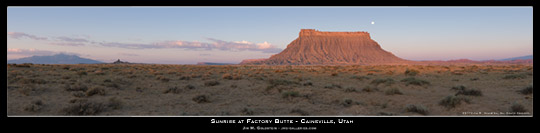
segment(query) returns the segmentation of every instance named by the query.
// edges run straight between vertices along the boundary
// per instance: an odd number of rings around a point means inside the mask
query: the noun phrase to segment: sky
[[[500,59],[533,54],[533,7],[7,7],[7,60],[38,55],[50,55],[58,53],[65,53],[106,62],[112,62],[118,59],[130,62],[168,64],[193,64],[200,62],[238,63],[245,59],[267,58],[285,49],[289,43],[296,39],[301,29],[316,29],[322,31],[367,31],[382,48],[402,58],[412,60],[445,60],[462,59],[481,60]]]

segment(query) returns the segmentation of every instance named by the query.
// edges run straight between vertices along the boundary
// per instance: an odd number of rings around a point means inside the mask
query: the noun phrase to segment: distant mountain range
[[[59,54],[48,56],[35,56],[22,58],[18,59],[8,60],[7,63],[12,63],[19,64],[24,63],[43,64],[88,64],[105,63],[100,61],[99,61],[80,57],[75,55],[69,55],[61,53]]]
[[[514,57],[512,58],[500,59],[500,61],[504,61],[519,60],[517,59],[522,60],[533,59],[533,55],[528,55],[526,56]]]
[[[43,64],[93,64],[106,63],[100,61],[84,58],[82,58],[76,55],[70,55],[61,53],[56,55],[46,56],[35,56],[22,58],[18,59],[8,60],[7,63],[11,63],[20,64],[24,63]],[[465,59],[456,60],[442,61],[424,61],[423,63],[427,62],[430,63],[532,63],[533,55],[524,56],[502,59],[496,60],[476,61]],[[234,63],[226,63],[204,62],[200,62],[196,65],[231,65]],[[123,61],[118,60],[112,64],[139,64],[137,63],[131,63]],[[254,61],[258,61],[261,59],[253,60]],[[243,62],[239,64],[247,64]],[[246,62],[252,62],[250,60]]]
[[[232,65],[232,63],[221,63],[207,62],[199,62],[195,65]]]

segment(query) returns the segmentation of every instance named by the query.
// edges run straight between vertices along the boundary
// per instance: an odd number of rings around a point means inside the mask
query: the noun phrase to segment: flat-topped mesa
[[[367,32],[362,31],[354,32],[323,32],[313,29],[301,29],[300,33],[299,34],[300,37],[305,36],[355,36],[366,37],[370,38],[370,34]]]
[[[347,65],[370,64],[400,64],[408,61],[398,57],[391,53],[382,49],[380,45],[369,37],[369,33],[365,32],[323,32],[312,29],[302,29],[300,32],[300,36],[287,45],[286,49],[279,53],[274,55],[267,59],[257,60],[245,60],[240,64],[251,64],[258,65],[256,64],[275,65]]]

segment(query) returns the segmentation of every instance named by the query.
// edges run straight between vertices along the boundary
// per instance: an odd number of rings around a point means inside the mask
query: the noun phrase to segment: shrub
[[[24,84],[47,84],[48,82],[46,80],[42,79],[33,79],[35,78],[28,79],[24,78],[19,81],[20,82]]]
[[[444,107],[450,108],[454,108],[459,105],[463,102],[470,103],[470,99],[469,99],[465,97],[460,97],[452,95],[451,95],[449,96],[448,96],[443,99],[439,102],[439,105],[446,106]]]
[[[526,95],[534,93],[533,92],[533,85],[532,84],[523,89],[519,91],[520,93]]]
[[[198,103],[207,103],[211,101],[208,100],[208,96],[204,95],[199,95],[191,99],[194,101]]]
[[[106,82],[101,85],[108,87],[117,88],[118,90],[119,86],[119,85],[115,83],[111,82]]]
[[[203,76],[197,74],[193,74],[192,73],[191,78],[199,78]]]
[[[451,74],[456,75],[463,75],[463,72],[457,71],[452,71]]]
[[[509,111],[510,112],[516,113],[521,112],[527,112],[527,109],[522,105],[518,103],[513,103],[510,108]]]
[[[303,82],[303,86],[313,86],[313,83],[309,81],[308,81],[304,83]]]
[[[217,81],[208,81],[203,84],[206,86],[215,86],[221,84]]]
[[[68,91],[82,91],[84,92],[88,90],[88,87],[85,85],[78,83],[80,84],[70,85],[66,85],[65,90]]]
[[[269,82],[271,86],[285,85],[298,84],[299,84],[298,82],[286,80],[280,79],[270,79]]]
[[[299,92],[295,91],[286,91],[288,92],[283,92],[282,95],[283,98],[287,98],[298,97],[300,96]]]
[[[225,74],[221,77],[224,79],[232,80],[233,78],[231,74]]]
[[[254,115],[254,111],[251,109],[247,108],[243,108],[241,111],[243,115]]]
[[[36,112],[42,109],[43,103],[41,100],[35,100],[33,101],[29,104],[24,107],[24,110],[27,111],[32,112]]]
[[[477,96],[482,96],[482,92],[480,90],[474,89],[461,89],[463,90],[459,90],[455,95],[457,96],[458,95],[462,95]]]
[[[166,91],[165,89],[164,93],[172,93],[177,94],[181,93],[182,90],[181,89],[177,89],[179,88],[175,86],[176,87],[169,87]]]
[[[66,115],[96,115],[100,113],[105,110],[105,106],[101,103],[93,102],[89,102],[85,100],[78,100],[80,101],[76,101],[68,106],[62,109],[61,112]]]
[[[300,109],[295,109],[291,110],[291,113],[294,113],[299,114],[303,116],[307,116],[310,114],[308,112]]]
[[[94,74],[97,75],[106,75],[106,73],[102,71],[95,71]]]
[[[191,89],[189,90],[194,89],[195,89],[195,86],[191,85],[187,85],[183,88],[186,89]]]
[[[345,92],[357,92],[356,88],[352,87],[349,87],[345,89]]]
[[[159,76],[155,79],[161,80],[163,82],[168,82],[170,79],[166,77],[163,76]]]
[[[361,81],[371,79],[369,77],[365,76],[352,76],[351,79],[356,79]]]
[[[343,107],[348,107],[352,106],[353,102],[353,100],[349,99],[344,99],[341,103],[341,105],[345,106]]]
[[[32,66],[34,64],[30,63],[25,63],[21,64],[14,64],[15,67],[21,67],[28,68]]]
[[[455,86],[450,89],[452,90],[459,91],[464,90],[467,88],[463,85],[458,85],[460,86]]]
[[[430,82],[424,80],[413,78],[415,77],[408,77],[410,78],[406,78],[402,80],[401,81],[401,82],[405,82],[406,84],[406,86],[411,85],[415,85],[419,86],[426,85],[430,85]]]
[[[510,74],[512,75],[507,75],[504,77],[502,78],[505,79],[522,79],[526,78],[526,75],[520,74]]]
[[[336,84],[330,84],[328,85],[327,85],[323,88],[330,88],[328,89],[337,88],[342,88],[340,85]]]
[[[99,87],[93,87],[91,88],[86,91],[86,95],[88,96],[92,96],[96,94],[102,95],[102,96],[106,94],[104,89]]]
[[[413,112],[418,113],[423,115],[427,115],[429,114],[429,110],[425,107],[421,105],[416,105],[408,104],[410,105],[406,105],[405,110],[407,112]]]
[[[76,92],[72,92],[72,95],[76,97],[80,97],[78,98],[82,97],[85,97],[86,95],[86,94],[80,91],[74,91]]]
[[[107,105],[107,107],[114,109],[118,109],[122,108],[123,102],[119,99],[115,97],[113,97],[109,99]]]
[[[378,85],[382,83],[386,83],[384,84],[389,85],[394,84],[395,81],[391,78],[388,78],[384,79],[376,79],[371,82],[371,84]]]
[[[72,78],[68,75],[65,75],[60,78],[64,79],[68,79]]]
[[[331,76],[337,76],[339,74],[335,73],[331,73]]]
[[[26,85],[24,86],[20,89],[18,89],[18,92],[25,96],[36,95],[40,94],[46,90],[46,88],[39,88],[34,85]]]
[[[415,76],[420,73],[418,70],[412,69],[408,69],[403,73],[407,76]]]
[[[233,75],[229,74],[225,74],[221,77],[224,79],[233,80],[239,80],[243,78],[239,75],[235,74]]]
[[[379,89],[374,86],[367,86],[363,88],[362,91],[363,92],[372,92],[379,91],[377,90]]]
[[[380,112],[378,113],[377,114],[377,115],[382,116],[393,116],[397,114],[385,112]]]
[[[178,79],[181,80],[190,80],[192,78],[189,76],[182,76]]]
[[[81,76],[86,75],[87,75],[87,72],[85,71],[81,71],[77,72],[77,75]]]
[[[234,74],[232,78],[232,80],[238,80],[242,79],[242,76],[235,74]]]
[[[237,88],[238,86],[234,84],[229,87],[233,88]]]
[[[399,95],[402,95],[403,94],[399,89],[395,88],[390,88],[392,89],[387,89],[385,92],[386,95],[397,95],[395,94]]]

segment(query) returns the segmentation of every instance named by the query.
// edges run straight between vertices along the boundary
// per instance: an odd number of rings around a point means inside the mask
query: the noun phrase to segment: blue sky
[[[214,62],[237,63],[244,59],[267,58],[283,49],[298,36],[300,29],[316,29],[322,31],[366,31],[385,49],[404,59],[417,60],[443,60],[460,59],[485,60],[506,58],[533,54],[533,16],[532,7],[8,7],[7,14],[8,49],[7,58],[12,59],[36,55],[46,55],[61,52],[75,54],[88,58],[109,62],[120,59],[132,62],[174,64],[193,64],[199,62]]]

